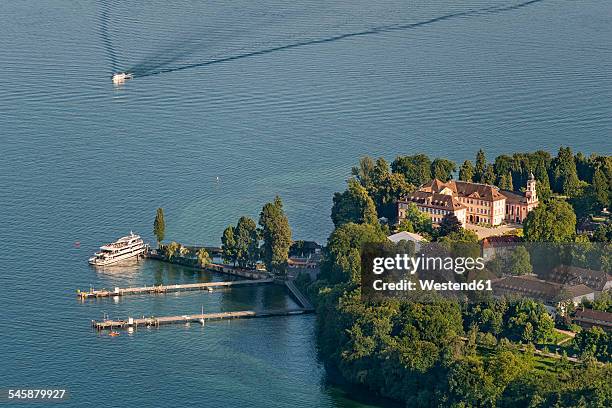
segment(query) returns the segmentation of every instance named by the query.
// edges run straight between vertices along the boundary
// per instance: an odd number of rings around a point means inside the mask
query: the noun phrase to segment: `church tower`
[[[531,172],[528,180],[526,186],[526,191],[525,195],[527,199],[528,203],[534,203],[538,201],[536,190],[536,181],[534,176],[532,172]]]

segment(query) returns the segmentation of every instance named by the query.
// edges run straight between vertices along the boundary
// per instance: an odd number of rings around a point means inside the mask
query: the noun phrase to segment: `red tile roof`
[[[445,183],[437,179],[432,180],[432,181],[421,186],[420,190],[440,193],[444,188],[449,188],[455,194],[459,196],[482,199],[491,201],[504,199],[506,197],[501,194],[498,188],[492,185],[451,180]]]
[[[576,310],[574,320],[584,321],[591,323],[597,322],[601,322],[603,325],[612,326],[612,313],[607,312],[603,311],[599,311],[590,309],[586,309],[582,310]]]
[[[510,191],[506,190],[502,190],[501,194],[503,194],[506,198],[507,202],[513,204],[526,204],[528,203],[527,199],[525,195]]]
[[[434,193],[423,191],[416,191],[406,198],[406,201],[410,201],[421,205],[433,208],[455,211],[466,207],[451,196],[444,194]]]
[[[522,241],[519,236],[513,235],[507,235],[505,236],[493,236],[484,238],[482,244],[483,248],[497,247],[502,246],[512,246]]]

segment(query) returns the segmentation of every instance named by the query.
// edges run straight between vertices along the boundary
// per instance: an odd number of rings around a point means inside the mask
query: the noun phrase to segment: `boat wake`
[[[109,32],[109,13],[110,9],[109,5],[104,2],[101,2],[100,12],[100,16],[99,18],[100,22],[99,29],[100,38],[105,50],[107,59],[108,59],[110,64],[112,74],[118,70],[118,61]]]
[[[184,39],[171,46],[168,46],[129,68],[128,72],[132,73],[135,78],[144,77],[204,67],[215,64],[225,63],[246,58],[254,57],[301,47],[313,46],[353,38],[382,34],[398,31],[410,30],[454,19],[482,16],[512,11],[539,3],[545,0],[531,0],[519,3],[490,6],[451,13],[412,23],[383,25],[362,30],[337,34],[322,38],[307,39],[287,44],[268,47],[227,56],[211,57],[207,60],[190,63],[176,64],[182,60],[195,54],[217,46],[223,40],[220,36],[216,42],[206,42],[200,38],[193,37],[186,41]],[[113,52],[111,43],[107,35],[102,35],[103,41],[107,47],[107,53],[112,64],[116,67],[116,59]],[[262,21],[250,24],[256,26],[262,26]],[[243,26],[240,31],[245,31]]]

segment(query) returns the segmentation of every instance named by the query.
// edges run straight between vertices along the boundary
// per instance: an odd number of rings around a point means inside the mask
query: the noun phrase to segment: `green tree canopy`
[[[200,248],[196,253],[196,258],[197,256],[198,263],[201,267],[205,267],[211,263],[211,258],[208,252],[205,248]]]
[[[440,237],[439,242],[457,242],[474,243],[478,243],[479,241],[478,235],[473,231],[466,229],[463,228],[453,231],[446,235]]]
[[[504,175],[507,175],[508,173],[512,173],[514,161],[513,157],[506,155],[500,155],[495,158],[494,165],[494,170],[496,175],[500,178]]]
[[[382,156],[375,161],[374,167],[371,174],[371,178],[373,186],[371,187],[374,189],[378,188],[387,177],[390,173],[389,164]],[[369,191],[371,195],[374,192]]]
[[[397,200],[403,197],[414,191],[414,186],[407,183],[401,174],[393,173],[386,173],[377,183],[373,198],[376,206],[378,215],[390,219],[394,219],[397,214]]]
[[[593,178],[592,187],[596,205],[598,206],[598,209],[607,208],[611,208],[612,193],[611,184],[611,180],[609,180],[604,172],[599,168],[597,168],[594,173]]]
[[[453,174],[456,170],[456,163],[452,161],[446,159],[440,158],[436,158],[431,165],[431,170],[432,178],[436,178],[444,182],[446,182],[453,178]]]
[[[392,163],[391,167],[393,172],[401,174],[405,177],[406,182],[414,186],[419,186],[431,180],[432,178],[431,168],[432,164],[428,156],[423,154],[419,154],[411,156],[398,156]]]
[[[367,190],[355,180],[349,180],[347,191],[340,193],[335,193],[333,199],[333,204],[331,214],[332,221],[336,227],[349,222],[374,224],[378,222],[376,207],[373,200],[368,194]]]
[[[480,256],[480,248],[478,236],[475,232],[462,228],[457,231],[454,231],[438,238],[438,242],[448,251],[452,257],[467,257],[476,258]]]
[[[163,208],[158,208],[156,212],[156,216],[154,222],[153,228],[153,232],[157,240],[158,248],[160,244],[164,239],[165,235],[165,226],[164,213]]]
[[[569,196],[575,196],[578,191],[580,185],[577,173],[576,163],[570,147],[561,147],[556,158],[553,161],[551,170],[554,182],[554,190],[559,193]]]
[[[411,232],[415,232],[421,234],[431,234],[433,230],[431,218],[425,213],[419,210],[415,203],[408,203],[407,207],[405,210],[405,218],[401,224],[399,229],[403,231]]]
[[[178,243],[174,241],[172,241],[164,247],[165,256],[170,260],[174,258],[174,257],[179,251],[181,247],[182,246]]]
[[[508,268],[508,272],[513,275],[522,275],[529,274],[533,272],[533,268],[530,261],[530,255],[528,250],[523,246],[517,246],[512,252],[509,259]]]
[[[241,268],[253,267],[256,263],[259,257],[259,237],[256,224],[254,220],[243,215],[239,220],[234,230],[235,252],[236,261]]]
[[[552,364],[545,368],[535,365],[533,342],[553,340],[554,323],[543,304],[527,299],[495,299],[483,296],[467,304],[454,300],[441,305],[396,299],[387,299],[375,302],[362,299],[359,283],[361,278],[360,250],[363,243],[388,242],[381,225],[347,222],[337,227],[329,237],[319,277],[308,289],[317,305],[317,344],[327,366],[333,367],[349,383],[366,386],[379,394],[403,401],[408,406],[497,407],[611,406],[610,381],[612,370],[609,364]],[[546,201],[551,194],[539,189],[553,179],[550,154],[541,151],[498,156],[493,167],[493,177],[481,150],[481,177],[504,187],[512,185],[518,189],[524,187],[531,171],[536,175],[539,200]],[[525,234],[534,239],[570,241],[574,238],[575,217],[567,202],[554,200],[529,213]],[[393,188],[381,187],[391,179],[387,163],[380,159],[362,162],[354,174],[380,209],[381,204],[391,202]],[[426,156],[397,158],[392,165],[393,172],[417,185],[430,180],[422,174],[434,171]],[[439,239],[452,255],[472,244],[480,254],[475,234],[460,227]],[[581,184],[588,183],[592,191],[596,169],[600,167],[609,181],[602,158],[578,158]],[[520,249],[508,257],[500,272],[528,273],[530,269],[528,255]],[[601,354],[601,335],[585,336],[579,343],[587,355]],[[596,259],[604,270],[612,268],[612,250],[603,248],[594,256],[584,256]],[[414,230],[420,214],[409,207],[407,219],[400,227]],[[598,235],[607,239],[607,231],[602,230]],[[529,343],[521,346],[507,339]],[[542,256],[533,254],[534,263]],[[467,341],[462,337],[469,328]],[[603,190],[603,176],[598,183]]]
[[[222,243],[222,255],[224,262],[231,263],[235,266],[237,258],[237,252],[235,236],[235,227],[229,225],[224,231],[221,239]]]
[[[583,354],[592,356],[603,362],[608,362],[612,361],[612,335],[599,327],[593,327],[587,330],[584,330],[577,334],[574,339],[574,343],[578,350]]]
[[[321,278],[327,280],[332,283],[349,282],[360,282],[361,263],[360,252],[362,244],[369,243],[380,243],[387,242],[387,238],[378,225],[348,223],[342,225],[334,230],[328,239],[326,255],[321,266]]]
[[[440,223],[439,231],[439,236],[443,237],[448,235],[454,232],[458,232],[462,230],[462,225],[454,213],[447,213],[442,219]]]
[[[371,189],[373,182],[373,174],[375,166],[375,162],[370,156],[365,156],[360,159],[359,164],[351,169],[351,173],[360,184],[369,191]]]
[[[593,241],[595,242],[599,242],[603,243],[608,242],[612,242],[612,224],[602,224],[598,226],[593,235]]]
[[[483,407],[495,405],[496,391],[493,379],[486,371],[484,364],[481,358],[476,356],[468,356],[453,362],[448,374],[449,393],[454,404],[453,406],[461,407]]]
[[[269,271],[282,274],[286,273],[286,269],[292,234],[288,219],[284,211],[282,201],[280,197],[276,196],[274,201],[264,205],[260,214],[259,223],[263,240],[262,253],[262,257],[266,266]]]
[[[471,161],[468,160],[464,161],[464,162],[459,170],[459,180],[463,181],[472,182],[474,177],[475,170],[473,165],[472,165]]]
[[[547,311],[543,304],[531,299],[524,298],[517,301],[510,306],[506,315],[506,319],[508,322],[506,333],[507,337],[518,341],[535,342],[541,342],[551,339],[554,329],[554,321]]]
[[[484,152],[481,148],[477,153],[476,158],[474,173],[473,181],[478,183],[482,182],[485,172],[487,164],[486,157]]]
[[[576,229],[576,216],[571,205],[562,200],[552,200],[545,204],[541,204],[529,213],[524,222],[523,230],[525,239],[532,242],[572,242]]]
[[[485,168],[484,174],[482,176],[480,182],[485,184],[494,185],[496,181],[497,178],[492,164],[488,164]]]
[[[501,175],[498,185],[500,189],[504,190],[513,191],[514,189],[513,185],[512,176],[510,172]]]
[[[536,179],[536,189],[537,195],[539,200],[544,202],[548,201],[552,193],[549,177],[546,167],[544,163],[540,162],[536,167],[534,175]]]

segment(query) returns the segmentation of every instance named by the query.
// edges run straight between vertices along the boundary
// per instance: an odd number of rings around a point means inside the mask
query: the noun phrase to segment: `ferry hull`
[[[88,262],[90,265],[99,266],[105,266],[117,263],[118,262],[136,257],[143,255],[147,249],[144,247],[133,252],[117,256],[111,259],[101,260],[103,259],[90,258]]]

